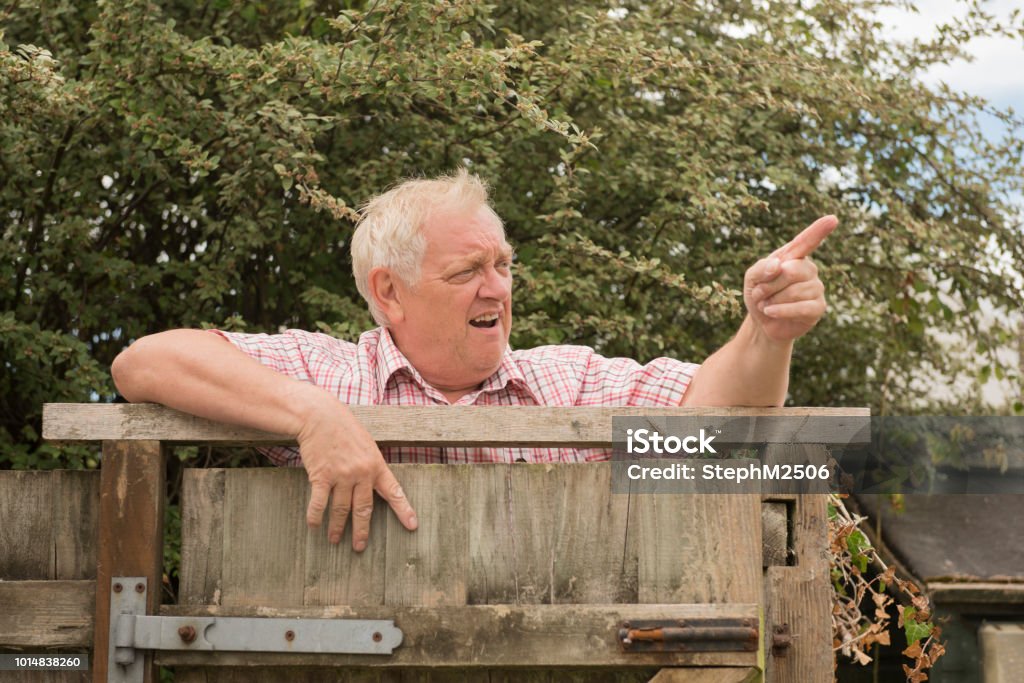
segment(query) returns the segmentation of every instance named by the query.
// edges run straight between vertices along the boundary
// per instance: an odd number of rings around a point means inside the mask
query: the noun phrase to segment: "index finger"
[[[400,484],[389,469],[385,468],[377,480],[374,487],[379,495],[386,501],[404,526],[411,531],[418,527],[418,521],[415,512],[409,502]]]
[[[838,225],[838,219],[833,215],[828,215],[818,219],[789,242],[774,252],[772,256],[784,260],[799,259],[810,255]]]

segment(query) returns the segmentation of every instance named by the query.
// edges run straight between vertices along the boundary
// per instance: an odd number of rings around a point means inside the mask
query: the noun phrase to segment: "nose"
[[[510,297],[511,293],[511,284],[512,278],[510,273],[504,272],[492,266],[486,270],[478,295],[482,298],[503,301]]]

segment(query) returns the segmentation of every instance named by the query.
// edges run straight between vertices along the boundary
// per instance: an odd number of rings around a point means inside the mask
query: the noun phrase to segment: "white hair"
[[[426,249],[426,240],[422,232],[422,226],[431,215],[440,210],[455,210],[485,207],[502,226],[501,221],[488,202],[488,187],[478,176],[471,174],[463,167],[453,173],[430,179],[412,179],[404,181],[366,202],[360,209],[360,217],[351,242],[352,268],[358,290],[365,300],[375,321],[384,326],[390,324],[386,316],[373,300],[369,285],[369,273],[375,267],[385,267],[409,286],[415,286],[419,282],[422,262]]]

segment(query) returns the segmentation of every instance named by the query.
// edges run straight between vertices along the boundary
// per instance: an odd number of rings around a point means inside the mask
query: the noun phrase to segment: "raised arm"
[[[182,329],[151,335],[138,340],[116,358],[111,369],[117,389],[131,402],[154,402],[209,419],[296,437],[312,490],[306,521],[312,528],[320,525],[331,498],[328,531],[331,542],[339,543],[350,512],[353,519],[353,549],[363,551],[368,539],[374,489],[387,501],[405,527],[414,530],[418,524],[414,512],[371,436],[337,398],[313,384],[297,381],[260,364],[224,339],[206,331]]]
[[[794,341],[814,327],[826,310],[823,285],[809,256],[839,224],[834,216],[826,216],[817,220],[791,241],[755,264],[745,273],[744,298],[748,313],[736,336],[704,362],[692,381],[682,401],[682,406],[780,406],[784,403],[789,381],[790,362]]]

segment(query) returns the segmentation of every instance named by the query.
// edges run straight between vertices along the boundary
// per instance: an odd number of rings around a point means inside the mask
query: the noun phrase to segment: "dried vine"
[[[832,494],[829,501],[829,529],[831,574],[834,593],[832,621],[834,651],[865,666],[874,660],[867,652],[874,646],[890,646],[891,607],[895,602],[892,592],[909,604],[895,604],[898,615],[897,626],[903,629],[908,645],[902,654],[911,660],[912,666],[904,663],[903,668],[908,683],[920,683],[929,679],[927,672],[946,651],[941,640],[941,628],[931,622],[931,611],[928,599],[913,582],[896,576],[895,568],[886,565],[859,526],[867,518],[849,513],[841,496]],[[861,608],[869,603],[874,611],[866,615]],[[870,575],[867,571],[869,564],[880,570]]]

